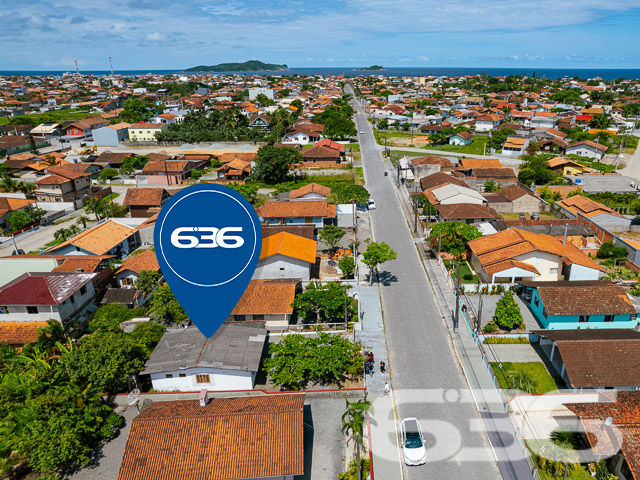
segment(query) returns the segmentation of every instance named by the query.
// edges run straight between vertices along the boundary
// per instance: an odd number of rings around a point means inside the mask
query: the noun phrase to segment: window
[[[73,295],[70,297],[69,298],[71,303],[74,304],[75,302]]]
[[[543,315],[546,319],[547,317],[547,315],[546,308],[543,308]]]
[[[182,373],[180,373],[179,376],[181,378],[186,378],[186,374]]]
[[[555,268],[550,268],[549,273],[552,274],[557,275],[558,273],[558,269],[557,267]]]
[[[173,378],[173,374],[166,374],[166,376],[165,374],[166,378]]]
[[[580,322],[584,323],[589,322],[589,315],[580,315],[579,318],[579,322]]]
[[[237,321],[245,321],[246,319],[245,315],[234,315],[234,320]]]
[[[80,289],[80,293],[81,295],[85,295],[87,291],[86,285],[83,285]]]
[[[38,312],[38,308],[35,306],[27,306],[27,313],[30,314],[37,314]]]
[[[534,299],[534,305],[537,307],[539,307],[540,300],[538,296],[535,296]]]
[[[637,314],[631,314],[630,316],[630,320],[633,321],[637,320]]]
[[[606,322],[613,322],[614,320],[614,315],[605,315],[604,320]]]
[[[196,383],[200,384],[205,383],[210,383],[210,378],[209,374],[200,374],[196,375]]]
[[[264,315],[262,314],[254,314],[253,316],[253,320],[256,321],[264,321]]]

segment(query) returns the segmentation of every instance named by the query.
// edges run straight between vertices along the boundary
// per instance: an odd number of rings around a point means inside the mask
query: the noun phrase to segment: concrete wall
[[[572,281],[587,280],[598,280],[602,274],[599,270],[594,269],[584,266],[576,264],[572,264],[570,267],[570,271],[568,280]]]
[[[274,255],[259,261],[253,276],[253,279],[301,278],[304,281],[309,281],[310,277],[310,272],[311,264],[302,260],[283,256],[285,255]]]
[[[219,369],[213,368],[198,367],[182,370],[151,374],[152,385],[155,390],[162,391],[192,391],[205,388],[209,390],[245,390],[253,388],[255,379],[255,372],[249,372],[237,370]],[[210,383],[197,383],[196,378],[196,374],[208,374],[210,378]],[[167,374],[172,375],[173,378],[167,378]],[[184,374],[184,378],[179,376]]]
[[[562,280],[562,271],[563,265],[558,256],[544,252],[531,252],[515,257],[515,259],[526,263],[535,267],[541,275],[536,277],[536,281],[553,281]],[[552,273],[552,269],[556,269],[556,273]]]

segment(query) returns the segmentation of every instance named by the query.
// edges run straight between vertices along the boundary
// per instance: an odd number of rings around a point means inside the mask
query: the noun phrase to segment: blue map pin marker
[[[162,273],[173,293],[191,320],[206,337],[211,337],[229,315],[243,294],[251,279],[259,259],[262,243],[262,231],[256,211],[245,198],[233,189],[218,184],[198,184],[179,191],[162,207],[157,219],[154,234],[156,254]]]

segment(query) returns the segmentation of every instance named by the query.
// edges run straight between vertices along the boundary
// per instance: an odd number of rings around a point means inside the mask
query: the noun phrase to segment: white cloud
[[[397,60],[402,63],[407,63],[411,61],[410,58],[406,57],[401,57]]]
[[[417,58],[422,61],[426,62],[430,61],[429,57],[425,56],[418,56]]]
[[[162,34],[158,32],[155,32],[147,34],[146,39],[148,41],[154,42],[158,42],[165,41],[166,37]]]

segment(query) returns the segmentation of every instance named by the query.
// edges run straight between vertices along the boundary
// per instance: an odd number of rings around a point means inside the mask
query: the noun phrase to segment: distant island
[[[223,63],[215,65],[205,66],[207,65],[201,65],[183,70],[186,72],[241,72],[274,71],[287,70],[289,66],[282,64],[283,65],[266,63],[256,60],[252,60],[241,63]]]
[[[372,65],[368,67],[362,67],[361,70],[370,71],[380,70],[384,70],[384,67],[380,65]]]

